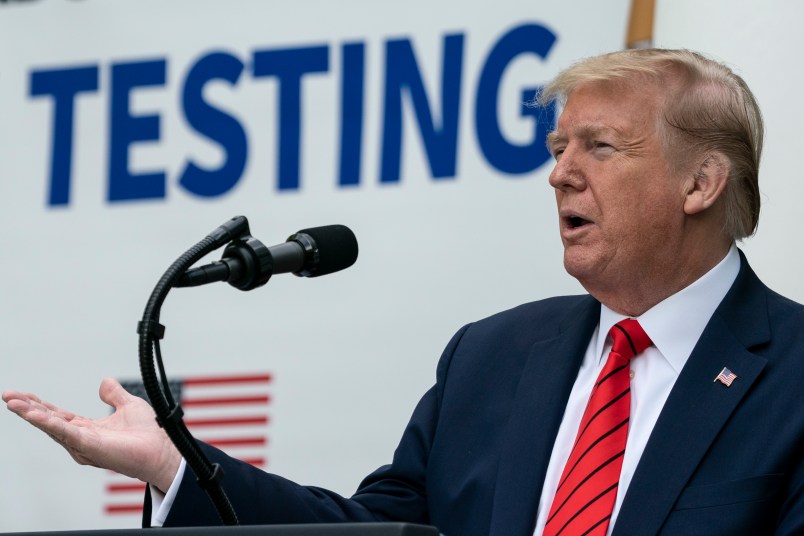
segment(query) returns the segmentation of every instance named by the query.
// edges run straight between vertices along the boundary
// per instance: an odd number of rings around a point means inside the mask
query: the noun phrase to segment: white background
[[[172,292],[165,305],[161,322],[168,327],[163,349],[169,376],[268,371],[274,375],[269,469],[298,481],[350,494],[364,475],[388,461],[418,397],[432,384],[437,357],[452,333],[465,323],[532,299],[582,291],[563,271],[548,164],[531,174],[513,177],[499,173],[483,159],[474,130],[474,99],[479,71],[492,45],[508,30],[527,21],[546,25],[559,37],[546,61],[524,56],[511,65],[500,96],[500,118],[510,138],[527,141],[530,122],[518,116],[521,89],[542,83],[577,59],[624,46],[628,1],[539,3],[507,0],[492,3],[440,2],[282,1],[270,2],[40,0],[0,6],[0,248],[0,389],[28,390],[80,413],[100,417],[108,411],[95,395],[101,377],[137,378],[138,370],[135,327],[153,285],[170,262],[223,221],[237,214],[248,215],[254,235],[272,245],[300,228],[339,222],[353,228],[361,246],[357,264],[345,272],[313,280],[284,276],[247,295],[224,285]],[[798,174],[801,75],[796,51],[802,49],[796,25],[804,10],[794,3],[674,0],[658,3],[655,44],[698,49],[735,67],[755,91],[766,115],[768,134],[761,179],[764,207],[758,235],[743,246],[760,276],[774,288],[798,301],[804,300],[797,220],[803,186]],[[198,56],[223,49],[247,61],[254,50],[324,44],[330,46],[330,72],[303,79],[302,189],[284,194],[275,189],[275,84],[243,73],[234,91],[213,93],[219,104],[241,120],[249,138],[249,163],[236,189],[216,199],[198,199],[177,186],[177,176],[189,154],[213,166],[221,156],[216,147],[189,129],[180,112],[180,83]],[[104,471],[75,465],[56,444],[9,413],[1,412],[0,530],[42,530],[139,526],[138,517],[102,515]],[[390,39],[411,38],[432,106],[439,91],[442,38],[449,33],[464,33],[463,78],[457,176],[452,180],[432,180],[409,105],[406,109],[401,183],[378,182],[384,42]],[[109,66],[117,61],[168,58],[166,87],[137,90],[131,113],[162,115],[161,141],[132,149],[132,171],[167,170],[166,200],[110,204],[105,201]],[[100,65],[100,91],[77,99],[71,204],[57,209],[45,206],[52,113],[50,99],[28,97],[30,72],[47,66]],[[337,188],[338,107],[340,45],[355,40],[367,45],[366,108],[362,184],[356,189]]]

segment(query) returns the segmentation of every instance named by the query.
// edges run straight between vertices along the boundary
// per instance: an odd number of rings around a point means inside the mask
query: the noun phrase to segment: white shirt
[[[677,378],[709,320],[735,280],[740,268],[740,259],[736,247],[732,246],[725,258],[716,266],[691,285],[656,305],[637,319],[654,344],[631,362],[633,377],[631,384],[631,413],[626,450],[624,456],[619,486],[608,534],[612,531],[623,499],[642,453],[663,406]],[[615,312],[605,306],[601,306],[600,322],[591,339],[569,399],[550,459],[539,505],[535,535],[541,535],[559,479],[570,453],[591,389],[612,346],[606,336],[613,325],[626,317]],[[152,506],[151,527],[161,527],[169,512],[186,468],[183,458],[180,467],[166,496],[151,485]]]
[[[177,472],[171,485],[166,494],[163,494],[159,489],[152,485],[149,485],[152,502],[151,521],[151,527],[162,527],[176,496],[186,469],[186,460],[182,458]]]
[[[740,269],[740,259],[736,247],[732,246],[725,258],[716,266],[692,284],[656,305],[637,318],[640,324],[654,344],[631,361],[631,413],[627,441],[616,499],[607,534],[611,534],[624,497],[653,428],[675,382],[712,315],[734,282]],[[539,503],[535,535],[542,534],[561,474],[568,458],[593,385],[605,363],[611,348],[607,335],[612,326],[626,317],[602,305],[598,326],[592,336],[570,396],[553,448]]]

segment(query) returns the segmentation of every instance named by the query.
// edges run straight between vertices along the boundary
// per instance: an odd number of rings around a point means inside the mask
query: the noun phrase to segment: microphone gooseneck
[[[225,281],[242,290],[249,290],[265,284],[272,274],[291,272],[299,276],[314,277],[338,271],[350,266],[356,261],[358,250],[354,234],[346,227],[339,225],[307,229],[292,235],[285,243],[269,248],[250,235],[246,217],[238,216],[224,223],[174,261],[162,276],[151,293],[138,326],[140,369],[145,390],[156,415],[156,419],[197,476],[198,484],[208,493],[224,525],[236,525],[240,522],[220,482],[224,475],[220,465],[210,462],[184,423],[182,408],[172,397],[160,350],[160,340],[164,337],[165,327],[159,322],[162,305],[171,289],[178,286],[194,286],[216,281]],[[226,245],[221,261],[189,270],[187,269],[207,254]]]

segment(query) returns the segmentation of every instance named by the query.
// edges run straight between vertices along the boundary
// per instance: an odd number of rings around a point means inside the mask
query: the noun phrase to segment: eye
[[[593,140],[592,145],[594,149],[609,150],[613,150],[613,146],[608,143],[607,142],[598,140]]]
[[[551,148],[551,152],[553,157],[557,162],[559,160],[564,151],[564,147],[562,146],[557,146],[559,147],[555,147]]]

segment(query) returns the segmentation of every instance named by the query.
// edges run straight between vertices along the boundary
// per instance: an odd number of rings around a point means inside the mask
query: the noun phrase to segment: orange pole
[[[655,7],[655,0],[632,0],[631,5],[628,28],[626,39],[626,48],[646,48],[652,46],[653,36],[653,27]]]

